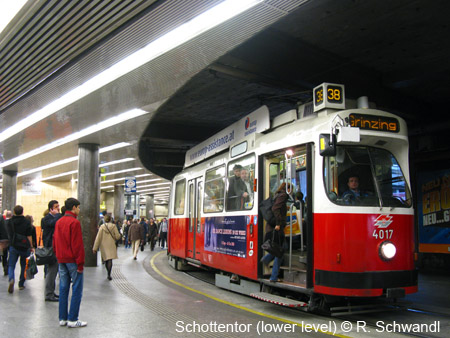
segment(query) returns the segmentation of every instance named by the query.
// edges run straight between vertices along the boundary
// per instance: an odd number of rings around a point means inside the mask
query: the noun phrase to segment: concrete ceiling
[[[347,97],[356,98],[365,94],[380,107],[405,117],[414,135],[450,129],[450,120],[446,100],[450,93],[450,63],[446,60],[450,54],[449,24],[450,2],[444,1],[309,0],[266,0],[248,11],[175,48],[57,111],[53,114],[1,142],[0,151],[3,163],[96,124],[99,130],[50,151],[4,166],[3,170],[16,170],[20,173],[68,157],[76,156],[78,143],[85,142],[97,143],[102,148],[121,142],[130,142],[129,147],[101,154],[101,163],[134,156],[134,161],[108,166],[108,171],[144,166],[146,171],[170,180],[182,167],[186,150],[263,104],[268,104],[272,117],[311,99],[312,88],[323,82],[345,83]],[[31,1],[0,36],[0,133],[121,60],[221,1],[114,1]],[[146,114],[115,125],[103,125],[112,117],[135,108],[143,109]],[[42,178],[77,169],[74,162],[41,171]],[[57,179],[71,179],[71,175]]]

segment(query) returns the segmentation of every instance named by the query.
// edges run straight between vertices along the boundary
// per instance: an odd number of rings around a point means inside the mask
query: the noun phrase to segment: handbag
[[[273,230],[272,234],[272,238],[268,238],[261,246],[262,249],[267,251],[271,254],[279,258],[282,258],[284,254],[284,250],[280,242],[279,235],[278,237],[278,241],[277,243],[274,239],[275,232]]]
[[[32,253],[26,260],[25,279],[27,280],[34,279],[35,274],[39,273],[38,272],[34,254]]]
[[[36,263],[38,265],[43,265],[50,264],[50,265],[54,264],[57,260],[52,247],[39,247],[35,249]]]
[[[119,240],[115,240],[115,238],[109,229],[108,230],[107,224],[103,224],[105,225],[105,227],[115,242],[116,247],[117,249],[119,242],[118,244]]]
[[[48,264],[52,265],[52,264],[56,263],[57,260],[52,247],[38,247],[35,250],[36,265],[44,265]],[[40,241],[42,244],[42,233],[41,231]]]

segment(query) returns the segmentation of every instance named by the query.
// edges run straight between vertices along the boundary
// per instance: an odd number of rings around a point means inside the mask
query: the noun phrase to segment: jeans
[[[271,281],[276,281],[278,278],[278,276],[281,264],[282,258],[279,258],[269,253],[268,253],[260,260],[264,263],[268,265],[273,259],[274,261],[274,262],[271,275],[270,278]]]
[[[59,306],[59,320],[77,321],[78,319],[80,305],[82,296],[83,286],[83,273],[77,272],[77,263],[59,263],[60,283]],[[70,285],[72,281],[72,296],[71,300],[70,309],[68,313],[68,300]]]
[[[8,268],[9,280],[10,282],[15,280],[15,269],[17,261],[20,256],[20,263],[21,267],[19,283],[19,287],[24,286],[25,280],[25,275],[24,277],[26,265],[26,258],[30,256],[30,250],[18,250],[12,246],[10,246],[9,249],[9,255]]]

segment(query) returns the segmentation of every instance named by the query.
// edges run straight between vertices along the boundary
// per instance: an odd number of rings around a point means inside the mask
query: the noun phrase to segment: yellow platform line
[[[296,325],[300,327],[304,327],[304,325],[300,323],[292,321],[279,317],[263,313],[246,307],[235,304],[219,298],[213,296],[198,290],[192,288],[181,283],[176,281],[162,273],[156,266],[154,262],[159,255],[163,253],[163,250],[152,257],[150,263],[153,270],[163,278],[172,283],[183,288],[211,299],[226,305],[245,311],[264,317],[283,322]],[[351,338],[351,337],[339,334],[333,334],[332,332],[324,331],[318,329],[317,332],[319,332],[337,337],[346,338]]]

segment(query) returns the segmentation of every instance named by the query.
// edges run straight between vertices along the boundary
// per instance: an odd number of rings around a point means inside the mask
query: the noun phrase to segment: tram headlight
[[[394,257],[396,253],[396,249],[395,245],[391,242],[390,241],[386,241],[382,243],[381,242],[379,249],[379,253],[380,257],[384,260],[390,260]]]

